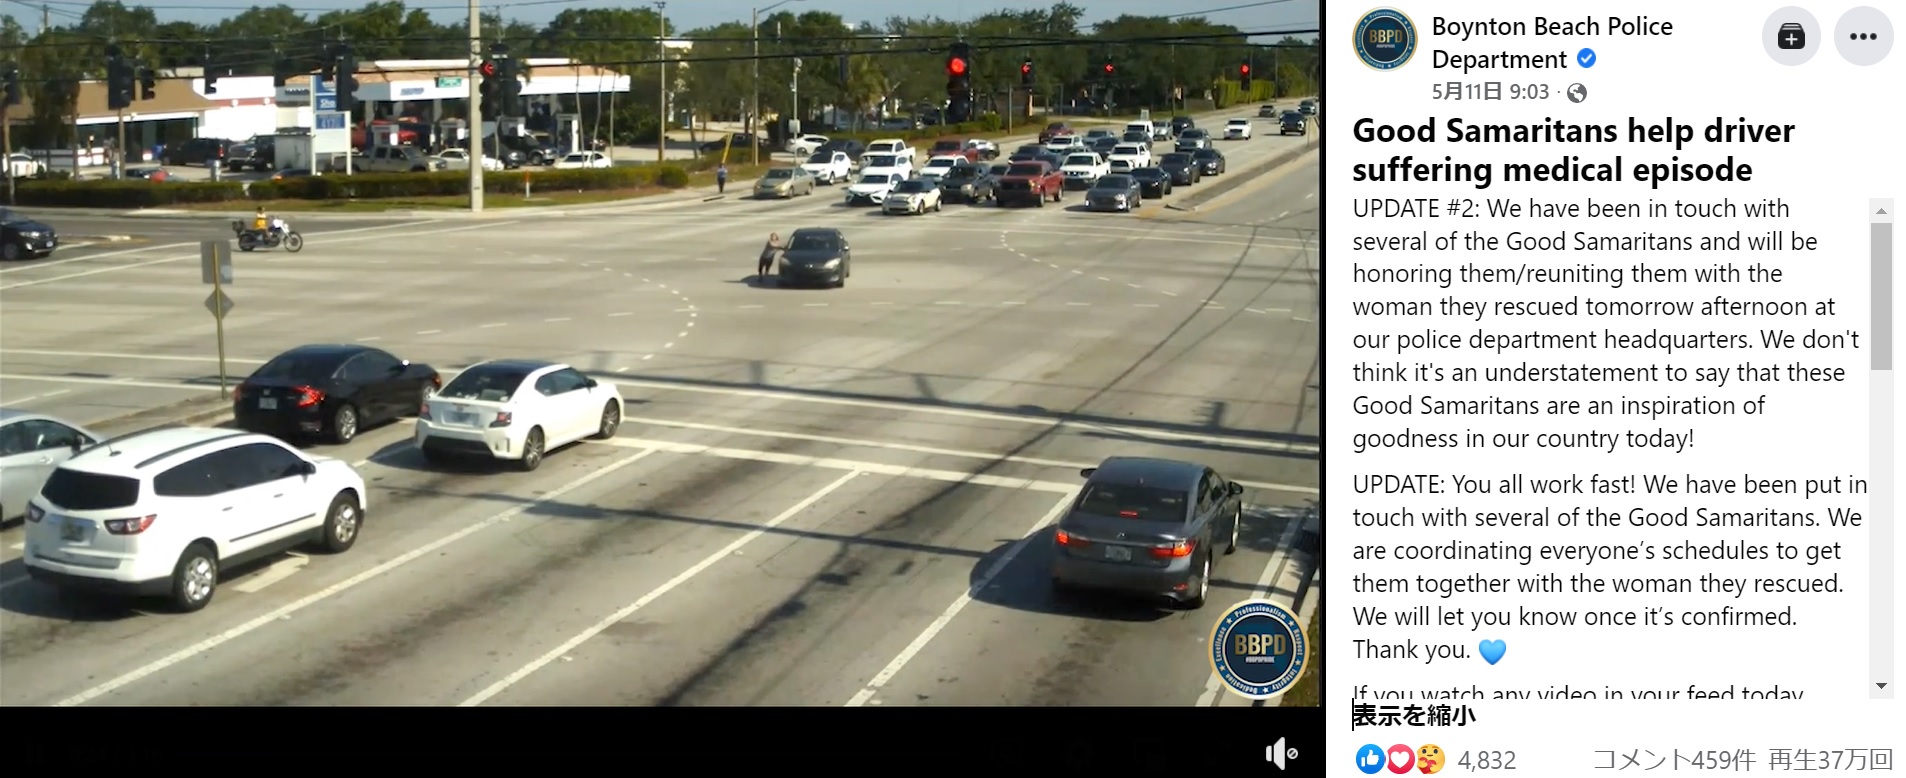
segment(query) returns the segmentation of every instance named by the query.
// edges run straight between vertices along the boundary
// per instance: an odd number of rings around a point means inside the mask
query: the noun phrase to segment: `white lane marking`
[[[1096,279],[1100,281],[1104,281],[1108,282],[1112,279],[1104,276],[1097,276]]]
[[[0,270],[0,275],[27,270],[57,266],[69,263],[101,259],[121,255],[143,252],[154,252],[174,249],[195,248],[199,246],[199,242],[188,242],[139,247],[91,254],[84,256],[56,260],[35,262],[26,266]],[[441,219],[398,224],[330,231],[313,235],[331,235],[395,229],[406,227],[415,227],[441,223]],[[75,248],[79,244],[67,244],[64,248]]]
[[[1305,199],[1312,199],[1316,196],[1315,192],[1305,194]]]
[[[1271,588],[1272,580],[1289,561],[1291,556],[1290,551],[1303,521],[1294,518],[1289,520],[1279,537],[1276,546],[1277,551],[1272,554],[1251,593],[1246,599],[1264,599]],[[1204,707],[1216,705],[1225,684],[1214,672],[1208,680],[1204,690],[1197,699],[1195,706]]]
[[[992,452],[943,448],[869,439],[863,439],[738,427],[646,417],[625,417],[626,422],[726,434],[823,443],[853,448],[876,448],[935,456],[954,457],[1058,468],[1076,471],[1088,467],[1096,467],[1098,463],[1079,462],[1014,455],[1003,455]],[[1236,482],[1249,488],[1290,493],[1317,494],[1319,488],[1240,480]]]
[[[10,549],[15,551],[24,550],[25,544],[23,542],[19,543],[11,544]]]
[[[414,333],[417,335],[427,335],[438,334],[443,331],[440,329],[431,329],[427,330],[421,330]]]
[[[117,265],[45,278],[25,281],[0,286],[0,291],[52,283],[100,274],[138,268],[165,263],[170,263],[199,258],[198,253],[182,255],[121,265]],[[404,237],[410,237],[468,231],[512,224],[517,222],[497,222],[432,231],[407,233]],[[377,239],[384,236],[361,236],[352,238],[342,238],[328,243],[349,243]]]
[[[1141,288],[1139,284],[1135,283],[1127,283],[1126,285],[1130,288],[1136,289]]]
[[[1289,211],[1285,211],[1278,214],[1279,215],[1272,220],[1281,220],[1289,216],[1290,212]]]
[[[1161,306],[1156,303],[1135,303],[1132,307],[1145,308],[1157,308]]]
[[[245,593],[256,593],[274,584],[289,578],[309,563],[309,558],[302,555],[290,554],[255,574],[236,584],[233,588],[237,591]]]
[[[827,307],[830,305],[827,303],[804,303],[802,307]]]
[[[219,391],[219,387],[184,383],[166,383],[149,381],[70,377],[11,374],[0,373],[0,380],[39,381],[53,383],[67,383],[85,385],[116,386],[189,390],[202,390]]]
[[[626,373],[630,368],[626,366],[616,368],[616,373]]]
[[[1083,271],[1077,270],[1071,270],[1070,272],[1075,275],[1084,275]]]
[[[1059,516],[1072,502],[1073,497],[1069,492],[1022,535],[1022,539],[1002,554],[1000,558],[963,592],[903,650],[846,703],[846,707],[863,707],[911,661],[973,600],[973,593],[984,590],[1029,545],[1034,534]]]
[[[1247,308],[1243,309],[1249,313],[1260,314],[1265,314],[1268,312],[1262,309],[1252,308]]]
[[[940,305],[955,306],[963,304],[959,301],[939,301],[934,304],[936,305]]]
[[[1161,293],[1167,296],[1176,297],[1179,295],[1174,292],[1161,290]]]
[[[59,389],[21,398],[4,398],[4,401],[9,404],[23,404],[68,393],[71,390],[63,389]]]
[[[626,606],[609,615],[570,639],[462,702],[459,707],[477,706],[501,693],[530,675],[574,650],[592,638],[698,576],[719,562],[733,555],[750,543],[806,510],[862,474],[857,471],[850,471],[774,517],[758,528],[751,530]]]
[[[644,361],[651,360],[656,355],[652,354],[647,354],[640,358]]]
[[[1290,313],[1293,311],[1288,308],[1280,308],[1272,307],[1263,309],[1269,313]]]
[[[1314,320],[1308,318],[1302,317],[1293,317],[1294,321],[1302,323],[1315,323]]]
[[[217,362],[217,357],[92,352],[13,349],[0,349],[0,355],[56,356],[86,358],[133,360],[195,362]],[[249,360],[241,358],[228,358],[227,362],[234,361],[262,364],[262,360]]]
[[[919,405],[900,401],[810,396],[797,389],[784,389],[701,386],[640,379],[618,381],[622,387],[638,386],[655,391],[673,391],[832,405],[1030,425],[1051,426],[1109,432],[1142,439],[1206,442],[1274,451],[1318,452],[1318,445],[1207,433],[1181,433],[1124,425],[1064,420],[1045,417],[999,413],[989,411]],[[133,382],[104,379],[84,379],[0,373],[0,379],[8,379],[155,387],[159,388],[218,389],[214,387],[181,383]],[[139,360],[143,355],[90,352],[43,351],[38,354]],[[217,362],[217,357],[170,357],[178,361]],[[262,364],[265,360],[230,357],[226,361],[248,364]],[[460,371],[440,370],[447,380]],[[19,352],[0,349],[0,356]]]
[[[1007,301],[1000,303],[1003,306],[1022,306],[1026,304],[1024,301]]]
[[[498,328],[506,326],[508,323],[497,322],[498,323],[487,323],[480,325],[480,328]]]
[[[678,332],[677,338],[682,338],[689,334],[685,331]]]
[[[1068,302],[1066,305],[1074,307],[1087,307],[1092,304],[1088,302]]]
[[[340,582],[89,689],[56,703],[54,707],[69,707],[81,705],[211,650],[355,587],[485,529],[547,504],[574,490],[602,478],[650,455],[654,451],[643,451],[616,461],[539,496],[500,512],[449,535],[410,551]]]
[[[551,323],[571,321],[571,317],[555,317],[551,318],[546,318],[543,323]]]
[[[667,349],[668,348],[672,348],[674,344],[673,342],[669,342],[664,344],[663,348]]]
[[[760,309],[766,306],[755,304],[751,304],[749,305],[742,305],[738,307],[741,309]]]
[[[705,456],[836,470],[865,472],[901,478],[912,478],[958,484],[1059,493],[1077,490],[1077,484],[1054,481],[1006,477],[952,470],[913,467],[886,463],[812,456],[767,451],[635,438],[614,438],[597,444],[628,448],[656,450],[687,455]]]

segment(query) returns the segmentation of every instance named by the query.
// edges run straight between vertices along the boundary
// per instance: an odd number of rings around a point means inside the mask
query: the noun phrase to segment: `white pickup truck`
[[[1110,173],[1109,163],[1094,152],[1076,152],[1065,157],[1061,170],[1067,187],[1075,189],[1089,188],[1101,178]]]
[[[853,173],[853,162],[846,153],[838,151],[820,152],[812,154],[801,166],[823,184],[830,185],[847,180],[851,180]]]
[[[898,139],[881,139],[869,144],[863,154],[863,158],[870,156],[893,156],[903,158],[907,166],[911,167],[915,161],[915,151],[906,141]]]

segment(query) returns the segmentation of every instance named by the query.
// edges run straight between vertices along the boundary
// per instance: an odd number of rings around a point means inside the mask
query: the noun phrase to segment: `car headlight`
[[[821,268],[830,269],[839,267],[841,263],[840,258],[832,258],[820,263]]]

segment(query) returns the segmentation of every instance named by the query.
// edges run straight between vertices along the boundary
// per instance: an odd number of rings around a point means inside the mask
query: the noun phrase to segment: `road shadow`
[[[164,597],[124,597],[64,588],[29,579],[23,560],[15,559],[0,566],[0,611],[37,618],[72,623],[105,623],[143,616],[190,616],[171,609]],[[221,567],[219,577],[221,588],[283,560],[287,552],[278,552],[240,564]],[[305,553],[308,549],[293,547],[288,552]]]
[[[772,276],[764,276],[752,274],[740,278],[724,281],[730,284],[740,284],[752,289],[764,289],[781,288],[778,279]]]
[[[1054,530],[1048,526],[1023,539],[1002,540],[1000,545],[976,561],[969,575],[969,594],[974,600],[1018,611],[1098,620],[1141,623],[1161,620],[1179,612],[1180,608],[1165,598],[1145,598],[1115,593],[1072,590],[1061,592],[1052,587],[1051,572],[1055,551]],[[999,565],[1001,559],[1014,548],[1020,549],[1010,562],[989,580],[984,577]]]
[[[427,460],[411,438],[382,447],[368,458],[383,466],[406,471],[430,473],[448,473],[464,475],[490,475],[516,471],[517,460],[505,460],[476,454],[446,457],[437,463]],[[545,450],[543,467],[561,463],[560,458],[589,441],[583,440]]]

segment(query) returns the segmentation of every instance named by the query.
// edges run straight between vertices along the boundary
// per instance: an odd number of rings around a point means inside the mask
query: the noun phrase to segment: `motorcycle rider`
[[[259,235],[260,238],[264,237],[271,227],[271,221],[264,207],[262,205],[257,208],[252,224],[252,230]]]

